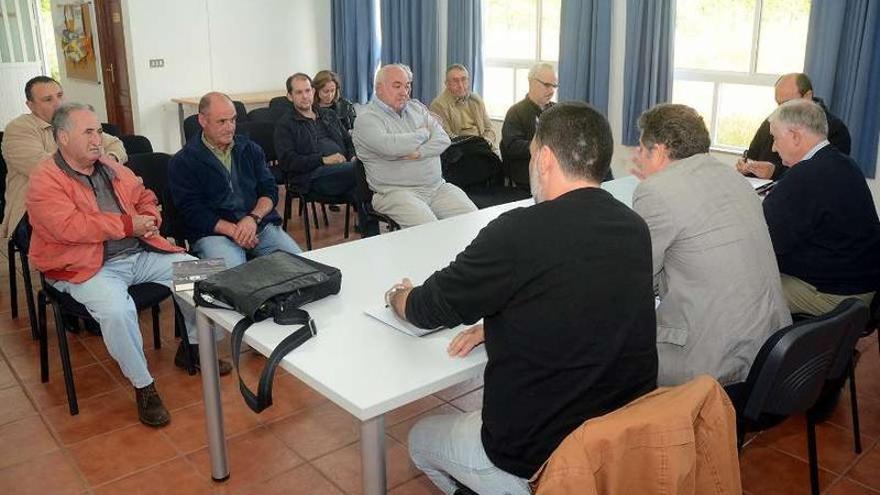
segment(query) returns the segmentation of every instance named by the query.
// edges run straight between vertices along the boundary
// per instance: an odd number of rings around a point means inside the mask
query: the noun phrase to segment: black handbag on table
[[[341,285],[341,271],[337,268],[319,263],[297,255],[281,251],[253,259],[244,264],[210,275],[207,279],[196,282],[193,296],[196,306],[212,308],[233,309],[245,315],[232,330],[231,343],[232,357],[238,377],[240,390],[248,406],[257,413],[272,405],[272,383],[276,369],[283,357],[317,333],[317,327],[307,312],[298,308],[302,305],[339,292]],[[301,325],[298,329],[279,343],[270,356],[261,374],[256,394],[249,389],[241,378],[239,371],[239,354],[244,333],[252,324],[270,317],[279,325]]]

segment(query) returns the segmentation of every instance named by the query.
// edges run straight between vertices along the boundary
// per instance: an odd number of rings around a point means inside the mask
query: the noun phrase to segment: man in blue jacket
[[[227,268],[245,263],[247,255],[255,257],[281,250],[296,254],[301,251],[293,239],[280,228],[281,219],[275,209],[278,198],[276,183],[267,166],[263,150],[245,136],[235,135],[236,113],[231,99],[226,94],[211,92],[200,98],[198,119],[203,131],[192,137],[172,159],[169,166],[169,187],[184,224],[186,238],[194,254],[201,258],[224,258]]]

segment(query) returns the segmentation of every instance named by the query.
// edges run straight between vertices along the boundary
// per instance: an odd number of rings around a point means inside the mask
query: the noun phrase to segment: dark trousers
[[[320,196],[338,197],[348,200],[357,210],[360,232],[365,235],[378,233],[378,223],[370,218],[356,206],[355,195],[356,187],[354,167],[352,161],[339,164],[331,165],[324,165],[312,171],[309,189],[310,193]]]

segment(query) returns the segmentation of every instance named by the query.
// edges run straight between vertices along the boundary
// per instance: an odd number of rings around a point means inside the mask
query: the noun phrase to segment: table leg
[[[216,481],[226,481],[230,475],[223,419],[219,379],[218,360],[212,322],[200,311],[196,309],[198,333],[199,353],[205,409],[207,442],[210,456],[212,478]]]
[[[381,415],[361,423],[361,432],[360,436],[362,465],[363,495],[382,495],[386,494],[385,445],[385,439],[384,416]]]
[[[184,119],[185,121],[183,104],[178,102],[178,107],[179,127],[181,142],[181,146],[185,145],[186,141],[184,129]]]

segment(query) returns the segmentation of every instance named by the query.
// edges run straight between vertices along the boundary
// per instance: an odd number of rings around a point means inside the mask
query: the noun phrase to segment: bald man
[[[558,87],[557,75],[553,66],[546,63],[540,63],[533,66],[528,73],[529,90],[526,96],[508,110],[503,123],[500,149],[505,168],[510,179],[518,186],[525,189],[529,187],[528,167],[530,159],[530,144],[535,133],[537,120],[544,110],[548,109],[555,103],[551,101]]]
[[[842,120],[828,111],[822,99],[814,96],[811,82],[808,76],[802,73],[791,73],[781,76],[777,81],[775,87],[775,99],[778,105],[797,99],[801,99],[817,103],[825,113],[828,125],[828,140],[837,150],[846,155],[850,154],[851,140],[849,132]],[[784,174],[787,168],[783,166],[783,161],[779,154],[774,150],[774,140],[770,130],[769,117],[761,125],[752,140],[744,158],[737,163],[737,170],[746,175],[767,179],[777,180]]]
[[[243,264],[248,256],[255,257],[281,250],[299,254],[300,249],[290,236],[280,228],[281,218],[275,209],[278,199],[276,182],[268,168],[263,150],[255,143],[243,135],[235,135],[236,111],[230,98],[225,94],[213,92],[201,97],[198,118],[202,131],[190,138],[183,149],[172,158],[169,167],[169,185],[174,201],[182,216],[186,240],[190,243],[193,253],[202,258],[224,258],[227,268]]]
[[[440,122],[422,103],[410,99],[412,72],[406,65],[391,64],[381,67],[375,78],[376,96],[357,117],[352,135],[358,158],[363,161],[369,186],[375,193],[371,203],[376,211],[389,216],[405,228],[477,210],[476,206],[461,189],[443,180],[440,155],[451,143]]]

